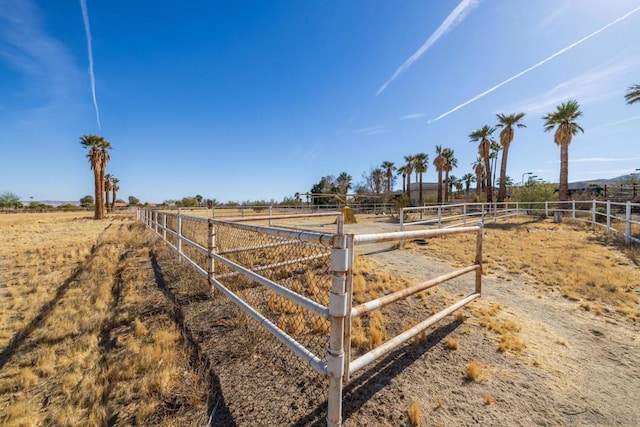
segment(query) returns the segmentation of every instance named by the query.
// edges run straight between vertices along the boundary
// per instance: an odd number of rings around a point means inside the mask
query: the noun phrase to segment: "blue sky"
[[[309,190],[322,176],[347,171],[357,183],[363,174],[387,159],[401,165],[404,155],[427,152],[432,162],[436,144],[452,148],[458,160],[457,177],[469,172],[478,150],[467,135],[485,124],[495,125],[495,113],[525,112],[526,129],[518,129],[510,151],[508,173],[516,182],[529,170],[547,181],[559,180],[559,151],[550,133],[544,133],[541,117],[563,101],[577,99],[585,115],[579,121],[586,133],[576,135],[570,147],[569,181],[616,177],[640,169],[640,105],[626,105],[623,97],[629,85],[640,82],[640,0],[562,0],[278,1],[158,1],[84,0],[91,31],[86,32],[82,1],[0,0],[0,191],[12,191],[25,200],[75,200],[93,192],[92,173],[78,138],[84,134],[99,133],[114,145],[107,171],[120,178],[120,198],[134,195],[144,201],[157,202],[198,194],[221,201],[274,200]],[[436,181],[436,172],[431,164],[424,180]]]

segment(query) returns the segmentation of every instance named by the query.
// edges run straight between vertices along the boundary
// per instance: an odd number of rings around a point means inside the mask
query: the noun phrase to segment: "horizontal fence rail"
[[[531,202],[477,203],[466,203],[446,205],[434,205],[403,208],[400,212],[400,231],[416,226],[442,228],[465,226],[470,222],[479,220],[483,222],[515,216],[529,215],[550,217],[559,222],[563,217],[573,221],[588,223],[595,229],[599,227],[604,228],[607,233],[614,233],[623,237],[626,243],[640,243],[640,203],[590,200],[586,201],[573,200],[564,202],[556,201]]]
[[[475,234],[476,250],[474,264],[396,291],[375,299],[351,307],[349,315],[352,320],[376,310],[412,296],[429,288],[436,286],[460,276],[470,273],[475,273],[475,286],[473,292],[461,300],[432,315],[415,326],[386,341],[377,347],[362,355],[352,360],[351,359],[350,330],[346,335],[350,337],[344,341],[347,347],[347,356],[345,360],[345,376],[347,380],[356,372],[371,364],[386,354],[397,348],[445,317],[468,304],[480,296],[482,288],[482,222],[475,226],[432,230],[405,231],[354,236],[354,244],[358,245],[392,241],[402,242],[406,239],[420,239],[461,234]],[[353,289],[347,289],[349,294],[353,295]]]

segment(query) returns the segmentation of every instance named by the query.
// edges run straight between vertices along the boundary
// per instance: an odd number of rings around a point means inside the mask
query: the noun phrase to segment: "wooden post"
[[[630,243],[631,239],[630,240],[631,234],[631,202],[627,200],[626,205],[626,209],[625,222],[626,220],[625,229],[625,243],[628,244]]]

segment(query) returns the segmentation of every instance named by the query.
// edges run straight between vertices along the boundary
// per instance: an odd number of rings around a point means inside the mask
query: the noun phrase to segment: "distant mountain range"
[[[619,185],[622,181],[631,179],[635,177],[635,174],[630,174],[624,175],[614,178],[608,179],[596,179],[592,180],[582,181],[573,182],[569,183],[569,190],[579,190],[595,186],[598,186],[604,188],[605,185],[610,187],[611,186]]]
[[[25,206],[28,206],[32,201],[46,205],[50,205],[54,207],[61,206],[59,205],[69,204],[77,206],[81,206],[79,201],[65,201],[43,200],[30,200],[26,201],[24,200],[20,202]]]

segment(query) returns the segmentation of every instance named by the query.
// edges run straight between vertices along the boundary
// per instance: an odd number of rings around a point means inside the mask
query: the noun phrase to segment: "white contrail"
[[[95,79],[93,67],[93,59],[91,39],[91,35],[88,12],[86,2],[86,0],[80,0],[87,41],[88,54],[89,62],[89,71],[91,86],[92,96],[95,109],[98,128],[101,129],[100,117],[96,94],[95,85]]]
[[[387,87],[388,85],[407,69],[429,49],[437,40],[464,20],[467,15],[481,0],[462,0],[459,4],[447,17],[442,23],[431,35],[425,43],[399,67],[396,70],[390,78],[380,86],[376,93],[376,96],[380,95]]]
[[[568,51],[623,20],[640,10],[639,6],[621,17],[613,21],[599,29],[544,59],[532,66],[522,71],[487,90],[448,111],[433,119],[428,121],[428,123],[433,123],[464,107],[503,86],[531,71],[539,67],[558,56]]]

